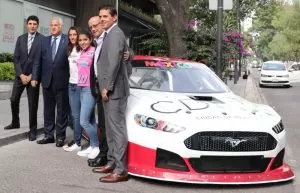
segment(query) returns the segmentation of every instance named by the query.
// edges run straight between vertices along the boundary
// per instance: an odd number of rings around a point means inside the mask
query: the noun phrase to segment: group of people
[[[56,147],[61,147],[68,152],[76,151],[79,156],[87,157],[89,166],[94,167],[92,171],[96,173],[108,173],[108,175],[98,179],[102,182],[114,183],[128,180],[127,167],[127,132],[125,114],[129,92],[128,78],[131,73],[130,61],[132,58],[123,32],[117,25],[118,17],[116,9],[109,6],[99,7],[98,15],[91,17],[88,22],[89,30],[81,30],[76,27],[71,27],[68,31],[68,36],[62,33],[63,22],[61,18],[55,17],[51,19],[50,28],[51,35],[46,37],[37,32],[39,21],[38,17],[33,15],[27,18],[27,26],[28,32],[18,37],[14,54],[14,60],[16,75],[11,98],[12,122],[3,129],[7,130],[20,128],[19,113],[20,96],[26,87],[29,107],[29,130],[28,137],[29,141],[35,141],[37,137],[37,114],[40,82],[43,90],[44,112],[44,138],[36,142],[42,144],[56,143]],[[73,143],[66,144],[65,140],[68,121],[69,110],[71,111],[73,134]],[[89,137],[89,147],[83,150],[81,148],[81,140],[83,129]],[[98,124],[95,115],[95,106],[97,106]]]

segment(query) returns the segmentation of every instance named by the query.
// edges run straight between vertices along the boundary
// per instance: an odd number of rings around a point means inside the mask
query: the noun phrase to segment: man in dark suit
[[[66,135],[66,129],[68,121],[68,93],[69,71],[69,66],[67,52],[68,37],[62,33],[62,27],[63,23],[62,19],[58,17],[54,17],[51,21],[50,27],[51,35],[47,37],[42,41],[41,52],[42,61],[41,64],[41,70],[35,73],[41,73],[41,80],[43,89],[44,107],[44,127],[45,137],[36,143],[41,144],[54,143],[54,130],[56,133],[56,146],[61,148],[64,144],[64,142]],[[55,113],[57,118],[55,120]],[[55,106],[56,107],[56,114],[55,112]]]
[[[19,106],[21,95],[26,87],[28,101],[29,115],[29,127],[30,131],[28,136],[30,141],[36,140],[37,124],[37,115],[39,96],[39,85],[32,87],[30,83],[32,79],[32,73],[34,66],[35,61],[38,65],[40,62],[40,57],[38,53],[41,46],[41,42],[44,36],[36,31],[39,25],[39,20],[37,16],[32,15],[27,18],[27,28],[28,32],[18,37],[15,48],[14,55],[14,62],[16,74],[16,78],[13,85],[11,100],[12,123],[4,128],[5,130],[16,129],[20,128],[19,113]]]
[[[101,94],[105,115],[106,134],[108,146],[109,148],[107,157],[109,162],[104,166],[98,168],[97,172],[102,173],[112,173],[99,179],[102,182],[106,182],[113,183],[128,180],[127,165],[127,146],[128,140],[125,116],[127,101],[129,94],[129,88],[127,68],[123,60],[123,54],[126,48],[126,39],[124,34],[117,24],[117,12],[115,8],[111,7],[101,7],[99,13],[100,21],[103,29],[105,30],[105,38],[103,42],[101,53],[100,53],[97,65],[97,72],[99,83],[99,87]]]

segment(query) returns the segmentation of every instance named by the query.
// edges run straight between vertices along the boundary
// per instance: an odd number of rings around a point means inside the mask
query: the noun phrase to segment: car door
[[[295,64],[291,65],[289,69],[289,73],[290,81],[293,82],[300,82],[300,64]]]

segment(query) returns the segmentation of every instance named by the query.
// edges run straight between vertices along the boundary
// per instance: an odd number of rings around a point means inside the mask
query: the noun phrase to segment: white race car
[[[226,85],[204,64],[184,60],[143,56],[136,56],[132,62],[132,74],[130,78],[131,94],[128,101],[127,116],[128,137],[129,141],[128,152],[128,170],[131,175],[160,180],[177,182],[207,184],[249,184],[277,182],[290,180],[294,178],[294,174],[289,166],[283,162],[286,143],[286,133],[280,117],[270,106],[252,103],[232,93]]]

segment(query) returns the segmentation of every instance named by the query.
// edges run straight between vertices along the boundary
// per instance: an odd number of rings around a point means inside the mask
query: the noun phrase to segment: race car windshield
[[[132,61],[132,74],[129,80],[131,88],[168,92],[189,93],[217,93],[228,92],[227,86],[206,66],[202,64],[197,63],[175,62],[161,62],[157,63],[157,61]]]

